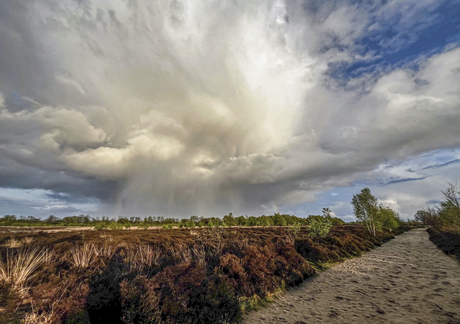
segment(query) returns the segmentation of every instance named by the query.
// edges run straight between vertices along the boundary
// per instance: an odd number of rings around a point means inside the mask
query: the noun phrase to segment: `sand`
[[[299,287],[291,289],[274,302],[258,311],[254,311],[246,315],[243,323],[294,323],[298,324],[309,323],[460,323],[460,263],[447,256],[431,242],[425,229],[415,229],[403,234],[358,258],[348,260],[306,281]]]

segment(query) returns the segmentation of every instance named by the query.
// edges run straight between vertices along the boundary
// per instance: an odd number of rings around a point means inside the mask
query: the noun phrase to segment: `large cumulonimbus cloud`
[[[381,44],[382,51],[392,52],[415,37],[420,24],[412,23],[411,16],[395,21],[394,7],[362,5],[348,3],[315,5],[298,2],[206,1],[86,1],[0,1],[0,149],[2,186],[46,189],[99,198],[122,214],[187,216],[192,214],[259,213],[278,205],[296,204],[314,199],[314,192],[351,182],[359,171],[370,170],[386,159],[403,159],[431,149],[459,147],[458,126],[460,122],[460,50],[453,48],[417,61],[417,70],[404,66],[396,69],[378,70],[345,80],[333,76],[333,66],[376,59],[377,54],[358,45],[360,39],[378,34],[382,24],[391,23],[397,36]],[[437,2],[417,1],[409,13],[434,10]]]

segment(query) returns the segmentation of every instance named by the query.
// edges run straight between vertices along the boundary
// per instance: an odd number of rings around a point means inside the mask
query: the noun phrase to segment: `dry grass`
[[[53,319],[53,312],[43,312],[39,314],[38,312],[34,312],[27,314],[23,320],[22,319],[21,324],[49,324],[54,322]]]
[[[107,234],[101,234],[100,237],[104,239],[107,239],[109,241],[113,241],[113,237],[111,235]]]
[[[24,244],[29,244],[33,242],[35,240],[31,237],[26,237],[21,240]]]
[[[158,265],[162,254],[160,248],[148,245],[130,246],[126,245],[124,252],[125,253],[124,258],[128,265],[128,269],[125,270],[129,272],[134,271],[142,271],[146,268],[152,268]]]
[[[6,247],[9,248],[18,248],[22,246],[22,242],[13,238],[12,238],[8,240],[4,243],[5,248]]]
[[[161,251],[159,248],[155,248],[149,245],[141,245],[137,247],[136,254],[136,259],[141,263],[147,265],[151,267],[152,266],[158,265],[158,262],[161,256]]]
[[[4,281],[18,287],[22,287],[27,281],[34,276],[34,271],[44,263],[49,261],[51,254],[46,250],[35,248],[23,248],[19,250],[11,252],[7,249],[6,262],[0,257],[0,281]]]
[[[84,269],[89,267],[96,257],[97,255],[97,250],[94,245],[95,244],[84,243],[83,245],[77,246],[71,249],[71,257],[72,255],[71,262],[74,267]]]
[[[194,248],[190,248],[190,250],[192,253],[194,257],[195,262],[200,266],[204,267],[206,264],[206,253],[203,247],[192,247]]]
[[[96,257],[102,257],[106,259],[110,259],[113,255],[115,251],[115,246],[107,244],[105,244],[98,246],[94,246],[94,250]]]

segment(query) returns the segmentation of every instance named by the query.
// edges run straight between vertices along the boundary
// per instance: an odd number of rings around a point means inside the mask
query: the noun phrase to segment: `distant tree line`
[[[143,218],[139,217],[118,217],[118,219],[105,217],[99,218],[93,218],[88,215],[70,216],[61,218],[51,215],[47,219],[42,219],[31,216],[26,217],[22,216],[18,217],[14,215],[6,215],[0,219],[0,226],[93,226],[97,229],[102,229],[106,228],[113,229],[128,229],[133,226],[144,228],[159,226],[167,228],[177,227],[182,228],[205,227],[228,226],[288,226],[297,225],[304,226],[308,225],[314,221],[319,221],[326,220],[333,225],[342,225],[345,223],[342,219],[331,216],[331,212],[329,208],[323,208],[323,215],[310,215],[308,218],[298,217],[294,215],[276,213],[273,215],[251,216],[243,215],[236,217],[231,213],[222,218],[214,217],[206,217],[192,216],[186,219],[170,218],[166,218],[162,216],[151,216]]]

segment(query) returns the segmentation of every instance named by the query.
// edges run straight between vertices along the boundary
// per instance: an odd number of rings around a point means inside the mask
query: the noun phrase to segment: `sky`
[[[265,215],[279,212],[305,216],[321,213],[322,207],[329,207],[338,218],[353,221],[352,196],[366,186],[386,205],[398,211],[402,218],[412,218],[417,210],[442,200],[442,190],[460,178],[460,0],[304,1],[194,0],[40,0],[20,1],[0,0],[0,215],[64,216],[86,214],[93,216],[161,216],[174,217],[240,215]]]

